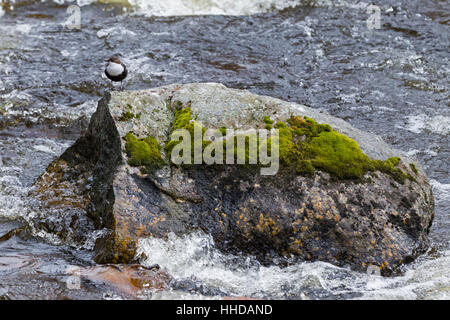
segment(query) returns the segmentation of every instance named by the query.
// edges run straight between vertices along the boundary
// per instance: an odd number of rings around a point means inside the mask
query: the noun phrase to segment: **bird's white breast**
[[[120,64],[112,62],[108,62],[108,64],[106,68],[107,72],[112,76],[118,76],[122,74],[124,70],[124,67]]]

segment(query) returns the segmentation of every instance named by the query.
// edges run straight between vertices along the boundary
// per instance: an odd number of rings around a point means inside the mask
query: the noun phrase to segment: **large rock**
[[[168,86],[140,91],[113,92],[105,94],[92,118],[87,132],[58,159],[54,161],[37,181],[32,194],[38,201],[36,211],[29,219],[33,228],[55,235],[60,239],[79,244],[88,241],[94,230],[106,230],[97,242],[95,248],[97,262],[133,262],[138,239],[144,237],[164,237],[170,232],[185,234],[199,229],[212,234],[219,248],[228,252],[244,252],[254,254],[266,265],[276,260],[286,262],[298,259],[327,261],[337,265],[365,271],[369,265],[379,266],[383,273],[390,274],[403,263],[411,261],[428,247],[427,235],[433,218],[434,202],[430,186],[419,164],[402,152],[391,148],[377,136],[358,130],[344,121],[305,106],[251,93],[247,91],[229,89],[220,84],[188,84]],[[155,171],[144,171],[128,164],[124,137],[130,131],[140,138],[152,136],[163,146],[169,141],[177,107],[190,105],[193,117],[206,128],[233,128],[238,129],[265,128],[264,117],[269,116],[274,121],[287,121],[292,115],[312,118],[357,141],[362,151],[373,159],[402,158],[396,168],[410,178],[400,182],[391,175],[377,171],[369,171],[359,180],[333,178],[329,173],[319,170],[312,174],[304,175],[281,168],[277,175],[263,176],[256,167],[232,165],[198,165],[184,166],[166,165]]]

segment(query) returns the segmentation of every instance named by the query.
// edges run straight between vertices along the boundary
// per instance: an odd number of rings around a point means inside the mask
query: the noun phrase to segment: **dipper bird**
[[[126,77],[128,73],[126,66],[123,64],[117,56],[112,56],[107,60],[107,64],[105,69],[105,73],[108,78],[112,81],[117,82],[121,82],[121,89],[122,87],[122,82]]]

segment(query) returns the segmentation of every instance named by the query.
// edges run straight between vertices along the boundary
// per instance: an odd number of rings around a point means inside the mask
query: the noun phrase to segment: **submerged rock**
[[[140,265],[134,265],[125,266],[121,265],[114,265],[96,266],[80,268],[76,268],[69,273],[88,279],[94,283],[105,284],[114,288],[120,293],[124,294],[133,298],[137,298],[139,294],[142,290],[150,290],[157,291],[167,289],[171,279],[169,275],[155,268],[146,268]]]
[[[55,235],[60,239],[80,244],[89,240],[94,230],[104,230],[95,247],[97,261],[103,263],[132,262],[135,257],[137,242],[142,237],[164,237],[170,232],[185,234],[200,229],[212,235],[218,247],[227,252],[243,252],[253,254],[263,263],[270,264],[275,261],[320,260],[362,271],[373,265],[380,267],[384,274],[391,274],[403,263],[411,261],[428,247],[427,235],[433,219],[434,203],[430,185],[420,165],[401,151],[391,148],[377,136],[359,130],[344,121],[305,106],[209,83],[201,84],[172,85],[148,90],[106,93],[92,117],[88,130],[58,159],[54,161],[36,182],[32,194],[38,200],[35,212],[29,219],[33,228]],[[247,130],[277,127],[280,131],[280,168],[276,175],[261,175],[261,164],[174,165],[169,158],[175,144],[170,142],[173,129],[191,129],[195,127]],[[207,144],[200,145],[203,151]]]

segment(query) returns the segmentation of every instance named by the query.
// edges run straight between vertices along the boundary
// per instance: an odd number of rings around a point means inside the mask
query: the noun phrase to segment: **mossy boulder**
[[[419,163],[401,151],[391,148],[378,137],[355,128],[346,122],[305,106],[210,83],[202,84],[171,85],[147,90],[106,93],[93,116],[88,130],[58,159],[54,161],[37,181],[31,194],[36,198],[36,214],[29,218],[32,227],[64,241],[79,244],[88,243],[94,234],[98,237],[95,247],[97,262],[133,262],[139,238],[164,237],[170,232],[181,234],[202,230],[213,235],[217,247],[226,252],[254,254],[264,265],[276,261],[284,263],[300,260],[320,260],[364,271],[371,265],[377,265],[384,274],[393,274],[403,263],[411,261],[428,247],[428,231],[433,220],[434,204],[431,188]],[[169,156],[179,142],[170,140],[178,128],[191,132],[196,128],[205,133],[206,129],[216,129],[226,135],[229,129],[249,130],[254,129],[279,130],[280,167],[276,175],[261,175],[262,164],[210,164],[175,165]],[[197,147],[204,150],[210,147],[211,141],[202,141]],[[252,158],[246,146],[242,151],[246,161]],[[224,143],[234,135],[214,143]],[[258,147],[264,141],[256,140]],[[235,157],[241,151],[235,148]]]

